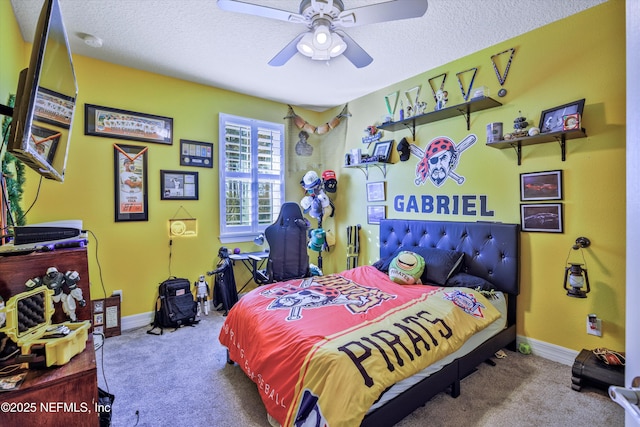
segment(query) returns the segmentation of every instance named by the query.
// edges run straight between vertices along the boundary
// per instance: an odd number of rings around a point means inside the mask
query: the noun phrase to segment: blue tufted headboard
[[[380,257],[385,258],[391,255],[401,246],[435,247],[440,249],[455,250],[465,253],[463,271],[470,274],[484,278],[494,284],[497,289],[512,295],[519,295],[519,240],[520,232],[518,224],[495,223],[489,222],[461,222],[418,220],[384,219],[380,221]]]

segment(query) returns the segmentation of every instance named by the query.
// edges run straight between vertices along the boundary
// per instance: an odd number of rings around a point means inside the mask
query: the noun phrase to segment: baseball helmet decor
[[[326,208],[330,206],[330,200],[328,196],[323,192],[325,191],[320,190],[319,194],[316,196],[317,200],[319,200],[323,209]]]
[[[314,198],[310,196],[306,196],[301,199],[300,205],[303,211],[303,213],[308,213],[310,210],[312,205],[313,199]]]
[[[322,180],[324,184],[324,191],[331,193],[335,193],[337,190],[337,180],[335,171],[331,170],[325,170],[322,174]]]
[[[410,146],[406,138],[402,138],[402,140],[398,143],[397,148],[398,153],[399,151],[400,157],[400,161],[405,161],[409,160],[411,152],[410,151]]]
[[[305,173],[300,183],[305,192],[305,194],[300,203],[303,213],[308,214],[313,218],[318,220],[320,225],[325,214],[325,208],[330,208],[330,211],[326,211],[333,218],[335,207],[333,202],[325,192],[335,192],[337,188],[337,181],[335,172],[332,170],[324,170],[321,179],[315,171],[312,170]]]
[[[309,231],[310,241],[309,239],[308,248],[314,251],[319,252],[323,250],[326,240],[326,234],[324,230],[320,228]]]
[[[421,284],[421,277],[425,268],[425,262],[423,257],[411,251],[402,251],[392,260],[389,269],[388,274],[391,280],[398,284],[405,285]]]
[[[320,219],[323,217],[324,211],[321,200],[317,197],[315,197],[312,202],[311,207],[309,212],[310,216],[316,219]]]
[[[321,184],[321,180],[320,179],[315,171],[311,170],[311,171],[306,172],[301,183],[304,189],[309,190],[314,188],[320,185]]]

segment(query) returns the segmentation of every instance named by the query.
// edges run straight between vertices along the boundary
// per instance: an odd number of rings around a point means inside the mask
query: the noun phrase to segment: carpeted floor
[[[226,351],[218,342],[217,337],[224,319],[219,312],[213,311],[194,327],[184,327],[176,331],[167,330],[160,336],[147,334],[148,327],[124,332],[121,336],[107,338],[97,353],[99,387],[115,395],[111,425],[115,427],[207,426],[232,427],[270,426],[256,387],[237,366],[226,364]],[[497,366],[482,364],[477,371],[462,381],[461,394],[456,400],[443,392],[399,423],[398,427],[481,426],[485,427],[516,426],[624,426],[624,410],[610,400],[605,391],[586,387],[580,392],[571,390],[571,367],[538,357],[506,351],[507,359],[495,359]]]

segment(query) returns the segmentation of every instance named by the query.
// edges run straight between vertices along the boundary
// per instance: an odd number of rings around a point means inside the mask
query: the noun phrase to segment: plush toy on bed
[[[391,280],[399,284],[404,285],[421,284],[421,275],[423,274],[425,267],[425,262],[423,257],[411,251],[401,251],[390,263],[388,274]]]

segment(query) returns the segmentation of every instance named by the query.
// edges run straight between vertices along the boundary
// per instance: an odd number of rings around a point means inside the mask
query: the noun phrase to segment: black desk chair
[[[255,280],[259,285],[299,278],[310,277],[309,258],[307,251],[308,223],[304,218],[300,207],[297,203],[287,202],[282,205],[278,219],[271,225],[266,228],[264,234],[270,249],[265,270],[256,272]]]

